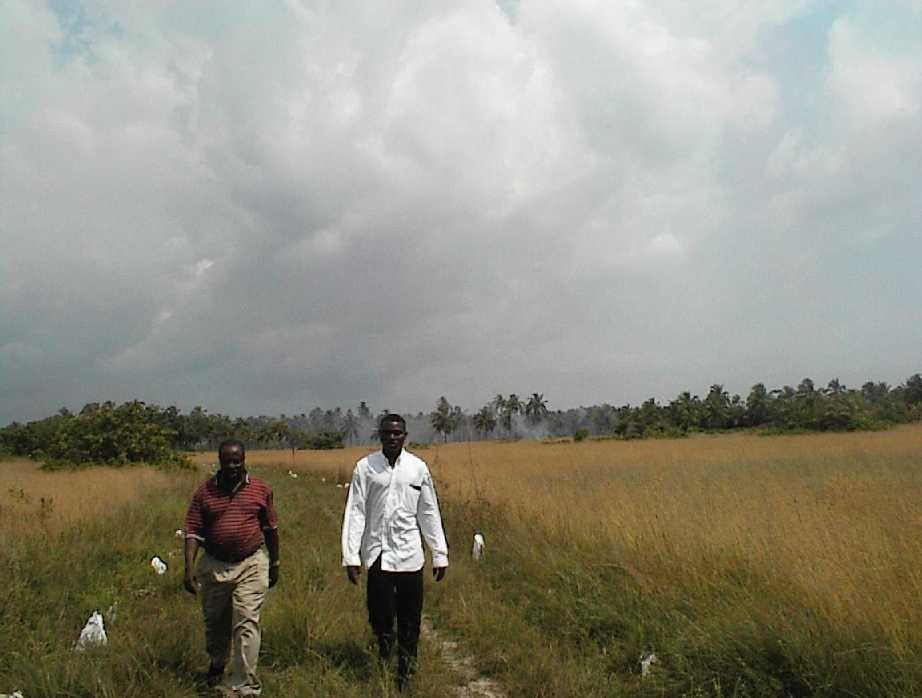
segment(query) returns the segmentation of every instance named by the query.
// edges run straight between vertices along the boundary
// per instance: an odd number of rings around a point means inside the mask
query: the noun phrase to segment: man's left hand
[[[278,583],[280,570],[279,566],[270,566],[269,571],[269,588],[274,587]]]
[[[444,578],[447,568],[448,567],[433,567],[433,576],[438,583]]]

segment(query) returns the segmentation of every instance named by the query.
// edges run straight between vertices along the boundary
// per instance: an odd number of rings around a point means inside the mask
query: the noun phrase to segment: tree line
[[[824,387],[817,387],[811,378],[805,378],[795,387],[787,385],[779,389],[768,390],[762,382],[751,387],[746,399],[737,394],[730,395],[721,384],[712,384],[703,398],[686,391],[662,405],[652,398],[637,406],[625,405],[618,407],[606,404],[554,413],[548,418],[548,433],[554,437],[581,433],[598,436],[609,435],[622,438],[673,437],[695,432],[709,432],[739,429],[756,429],[762,432],[842,431],[875,430],[897,424],[922,420],[922,376],[915,374],[895,388],[883,382],[866,382],[858,389],[848,388],[837,379],[833,379]]]
[[[235,418],[220,414],[212,414],[198,405],[186,415],[174,406],[165,408],[135,400],[116,405],[112,402],[88,403],[76,415],[63,407],[56,415],[22,424],[15,422],[0,430],[0,450],[12,455],[39,459],[51,465],[92,463],[117,464],[144,462],[159,464],[183,464],[182,452],[215,449],[223,439],[238,438],[252,448],[330,449],[343,447],[346,441],[358,438],[360,424],[373,421],[370,411],[362,402],[358,416],[350,411],[316,409],[308,415],[270,417],[266,416]]]
[[[871,430],[922,419],[922,376],[917,373],[895,388],[883,382],[866,382],[858,389],[848,388],[835,378],[822,388],[806,377],[798,385],[769,390],[762,382],[752,386],[746,398],[730,394],[719,384],[713,384],[703,398],[686,391],[664,405],[651,397],[638,406],[605,404],[551,411],[542,392],[528,396],[498,394],[477,411],[469,413],[440,396],[431,412],[406,416],[411,442],[485,439],[610,437],[624,439],[685,436],[690,433],[746,429],[774,432]],[[50,464],[117,464],[135,462],[183,464],[183,452],[215,448],[224,438],[239,438],[251,448],[325,449],[374,442],[377,418],[389,409],[375,414],[364,400],[355,409],[316,409],[296,415],[237,417],[210,413],[199,405],[186,414],[173,406],[164,408],[136,400],[117,405],[112,402],[89,403],[75,414],[64,408],[51,417],[22,424],[15,422],[0,430],[0,450],[8,454],[38,459]]]

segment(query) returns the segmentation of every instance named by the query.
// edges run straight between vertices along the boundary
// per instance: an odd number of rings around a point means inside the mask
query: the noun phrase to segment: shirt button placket
[[[394,482],[393,469],[391,469],[389,474],[388,491],[385,508],[385,519],[386,523],[385,530],[385,548],[387,553],[392,553],[394,549],[393,523],[394,517]]]

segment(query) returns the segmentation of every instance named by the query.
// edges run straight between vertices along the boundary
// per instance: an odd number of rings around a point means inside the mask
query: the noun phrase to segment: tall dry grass
[[[0,531],[4,536],[14,538],[34,534],[38,529],[51,534],[77,522],[108,513],[149,493],[165,487],[175,481],[177,475],[148,467],[138,467],[118,469],[99,467],[68,471],[44,471],[33,461],[22,459],[13,459],[0,462]]]
[[[445,632],[464,635],[488,670],[501,678],[512,695],[530,696],[840,696],[922,696],[922,576],[922,427],[908,427],[877,433],[762,437],[741,435],[638,442],[603,441],[547,444],[539,442],[450,444],[419,449],[436,477],[452,548],[452,567],[444,583],[428,586],[426,608]],[[41,579],[22,580],[4,607],[22,633],[30,616],[53,618],[60,603],[80,603],[78,611],[53,621],[73,635],[92,601],[113,599],[122,587],[142,584],[151,539],[171,546],[195,478],[135,469],[46,474],[26,463],[0,464],[0,531],[8,536],[33,531],[36,520],[71,531],[82,556],[31,544],[12,562],[13,580],[30,568],[47,570]],[[354,463],[368,447],[322,452],[250,451],[247,465],[274,484],[283,525],[285,578],[267,614],[267,683],[292,695],[384,695],[392,689],[371,676],[360,591],[345,585],[339,565],[337,541],[345,492],[333,486],[349,480]],[[118,652],[105,664],[109,689],[69,690],[76,695],[142,695],[167,677],[174,695],[190,694],[189,671],[203,660],[199,637],[182,635],[195,610],[174,579],[158,592],[155,607],[172,640],[153,645],[142,624],[123,626],[140,654],[163,657],[149,678],[133,678],[127,693]],[[57,670],[41,653],[65,650],[52,631],[36,632],[28,653],[4,666],[30,668],[16,674],[39,695],[54,695],[89,678]],[[53,578],[69,564],[105,570],[78,592]],[[644,649],[655,649],[661,660],[652,679],[640,680],[636,657]],[[466,557],[474,527],[487,534],[487,558],[477,565]],[[439,671],[424,674],[418,695],[439,695]],[[149,498],[162,476],[173,481],[164,501]],[[112,518],[115,501],[145,504]],[[40,514],[40,497],[54,499],[53,513]],[[194,456],[204,467],[215,464],[213,452]],[[113,529],[107,521],[119,523],[118,537],[95,540]]]
[[[884,432],[763,437],[745,434],[648,441],[592,441],[580,443],[486,442],[437,445],[420,450],[439,482],[441,498],[456,502],[485,501],[505,511],[508,526],[530,532],[550,550],[582,551],[585,564],[616,564],[628,571],[639,584],[660,594],[703,597],[745,591],[747,578],[758,592],[764,583],[784,588],[825,627],[856,637],[873,636],[904,658],[922,646],[922,473],[922,428],[913,425]],[[250,452],[250,462],[285,465],[299,471],[335,473],[347,480],[353,464],[368,448],[324,452]],[[763,600],[765,614],[779,613],[777,596]],[[508,532],[494,531],[492,538],[502,541]]]
[[[751,435],[702,436],[677,440],[546,443],[540,441],[455,443],[419,449],[439,482],[441,498],[457,502],[485,501],[504,510],[520,525],[571,549],[584,549],[586,557],[621,565],[640,583],[665,593],[709,592],[721,588],[729,567],[755,577],[787,583],[800,600],[844,633],[866,626],[883,633],[900,653],[922,643],[922,479],[922,428],[913,425],[884,432],[763,437]],[[361,447],[332,451],[250,451],[248,461],[252,466],[275,465],[309,473],[324,473],[347,482],[354,462],[369,449]],[[202,464],[214,462],[213,453],[196,456]]]
[[[485,499],[514,513],[527,527],[537,526],[571,548],[584,546],[588,554],[620,561],[646,583],[686,591],[698,584],[704,592],[725,576],[727,566],[744,567],[747,573],[789,583],[803,601],[844,631],[863,625],[879,627],[899,651],[922,642],[922,479],[922,429],[915,427],[867,434],[813,435],[768,438],[746,435],[638,442],[603,441],[578,444],[481,444],[441,446],[428,455],[448,497]]]
[[[802,676],[778,680],[777,695],[836,695],[857,681],[855,695],[912,695],[922,677],[922,496],[922,428],[915,426],[874,433],[765,437],[742,435],[634,442],[463,444],[440,446],[425,453],[450,502],[466,502],[464,541],[475,527],[487,528],[488,545],[514,551],[515,566],[569,599],[564,603],[542,602],[544,613],[566,619],[571,609],[588,602],[591,609],[571,622],[602,627],[600,656],[605,656],[605,633],[612,642],[625,633],[608,627],[647,627],[635,640],[670,646],[678,673],[695,674],[687,666],[710,663],[757,695],[771,692],[772,673]],[[625,591],[605,584],[611,569],[626,573],[645,611],[619,609],[609,596]],[[732,668],[765,660],[765,684]],[[571,572],[576,580],[569,591],[554,583]],[[687,676],[669,690],[691,691],[692,679]],[[494,580],[512,588],[506,570]],[[530,603],[537,593],[535,584],[523,593]],[[674,616],[666,625],[658,617]]]

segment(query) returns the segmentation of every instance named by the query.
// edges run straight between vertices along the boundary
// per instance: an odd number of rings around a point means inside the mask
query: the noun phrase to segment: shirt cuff
[[[349,558],[344,557],[342,563],[342,567],[361,567],[361,560],[359,557]]]
[[[433,554],[432,557],[432,563],[433,567],[448,567],[449,564],[447,555]]]
[[[199,535],[187,532],[185,536],[186,540],[191,538],[203,543],[205,542],[205,538]]]

